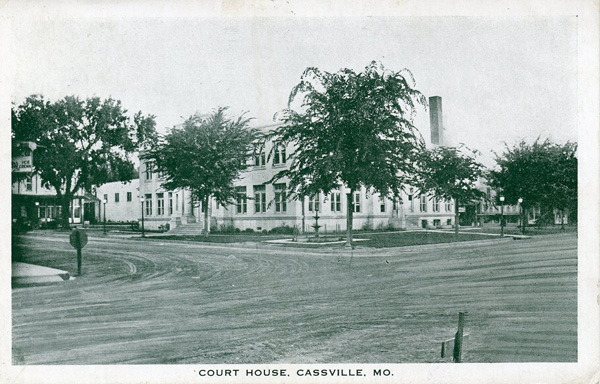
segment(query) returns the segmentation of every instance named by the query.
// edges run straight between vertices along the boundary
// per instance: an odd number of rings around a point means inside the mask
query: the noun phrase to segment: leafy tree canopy
[[[248,127],[250,119],[243,116],[233,119],[226,116],[227,107],[220,107],[207,117],[196,114],[187,119],[182,126],[175,127],[152,149],[143,154],[142,158],[151,163],[155,171],[160,172],[164,178],[163,186],[168,189],[186,188],[190,190],[195,200],[204,202],[208,197],[214,197],[218,203],[225,205],[233,202],[235,195],[234,182],[247,167],[246,163],[254,148],[253,142],[257,139],[257,131]]]
[[[418,90],[414,89],[415,83],[410,71],[405,70],[398,72],[388,71],[380,64],[372,62],[361,72],[357,73],[350,69],[343,69],[334,74],[311,67],[306,69],[302,75],[300,83],[292,89],[287,108],[281,112],[282,125],[273,131],[272,137],[275,141],[285,144],[292,143],[298,149],[292,154],[289,168],[276,174],[273,180],[288,178],[292,196],[311,196],[320,193],[326,194],[343,182],[352,192],[364,187],[368,190],[377,192],[384,196],[399,196],[413,171],[415,161],[424,148],[424,142],[413,124],[417,103],[426,106],[426,99]],[[352,227],[353,203],[348,203],[347,208],[347,247],[352,245]],[[295,101],[302,101],[298,111],[291,106]]]
[[[552,143],[549,139],[541,141],[538,137],[532,145],[522,141],[510,148],[506,143],[503,154],[496,154],[496,168],[490,171],[488,176],[491,186],[497,188],[505,198],[508,204],[516,204],[519,198],[523,198],[523,207],[538,206],[549,209],[563,209],[568,208],[576,210],[577,202],[577,144],[570,142],[563,144]]]
[[[424,152],[420,162],[420,170],[417,184],[422,192],[429,192],[438,197],[449,200],[453,199],[465,202],[478,199],[485,194],[477,188],[477,183],[483,175],[484,171],[483,165],[476,161],[477,151],[468,149],[464,145],[458,148],[441,146]]]
[[[93,185],[100,185],[113,180],[128,181],[135,176],[134,167],[129,157],[129,153],[135,150],[138,143],[136,121],[132,124],[120,102],[111,98],[102,100],[98,97],[82,100],[74,96],[68,96],[55,102],[51,102],[38,95],[31,95],[19,106],[12,109],[12,134],[13,144],[19,141],[34,141],[38,146],[34,153],[34,168],[46,186],[52,186],[56,191],[58,197],[62,198],[63,226],[68,227],[68,206],[75,192],[80,188],[88,189]],[[151,126],[155,116],[142,117],[138,112],[138,119],[142,119],[147,126]],[[144,131],[150,136],[150,128]]]
[[[477,183],[484,173],[484,166],[476,161],[477,151],[469,149],[462,145],[458,148],[441,146],[424,152],[418,164],[419,171],[415,184],[422,192],[431,193],[437,197],[455,201],[455,231],[458,232],[459,225],[458,214],[459,204],[479,199],[486,194],[477,188]]]
[[[423,141],[413,125],[416,104],[426,105],[426,98],[414,88],[414,80],[409,70],[397,72],[388,71],[380,64],[372,62],[360,74],[345,68],[334,74],[310,67],[305,70],[298,85],[292,89],[287,108],[280,113],[283,125],[274,130],[272,137],[280,143],[293,143],[297,148],[291,159],[290,168],[276,174],[276,179],[288,178],[293,195],[310,196],[321,192],[326,193],[343,183],[352,190],[359,190],[361,186],[372,189],[384,195],[399,195],[404,186],[405,177],[412,172],[414,161],[424,147]],[[292,103],[301,99],[301,107],[298,111],[292,108]]]

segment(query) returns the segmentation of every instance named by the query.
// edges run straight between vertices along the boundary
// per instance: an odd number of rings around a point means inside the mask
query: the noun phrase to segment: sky
[[[196,112],[208,113],[220,106],[229,106],[232,116],[246,111],[254,125],[271,124],[275,113],[286,107],[290,91],[306,67],[315,67],[332,73],[347,67],[359,72],[374,59],[390,70],[409,69],[415,78],[415,88],[427,96],[441,96],[443,101],[444,135],[446,145],[464,144],[482,152],[482,161],[488,166],[493,164],[491,151],[503,151],[503,141],[511,145],[523,139],[531,142],[539,136],[559,142],[577,141],[577,16],[523,17],[242,17],[144,18],[42,19],[34,23],[15,20],[12,27],[12,46],[15,63],[12,100],[16,105],[32,94],[41,94],[53,101],[68,95],[119,99],[132,116],[137,111],[155,115],[159,131],[164,132]],[[429,138],[429,112],[418,107],[415,124],[425,138]]]

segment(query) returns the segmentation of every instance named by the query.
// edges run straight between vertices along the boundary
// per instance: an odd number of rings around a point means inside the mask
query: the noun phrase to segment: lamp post
[[[143,238],[145,237],[144,222],[144,203],[145,199],[144,196],[141,196],[140,198],[142,215],[141,218],[141,228],[142,232],[141,237]]]
[[[104,212],[103,217],[104,215],[103,224],[103,234],[106,235],[106,205],[107,201],[108,200],[104,199],[102,201],[104,205]]]
[[[520,209],[521,222],[521,226],[522,234],[525,234],[525,224],[524,220],[523,209],[522,205],[523,199],[519,197],[518,201]]]
[[[500,196],[499,199],[501,203],[501,219],[500,223],[501,229],[501,237],[505,236],[504,235],[504,203],[505,199],[504,196]]]

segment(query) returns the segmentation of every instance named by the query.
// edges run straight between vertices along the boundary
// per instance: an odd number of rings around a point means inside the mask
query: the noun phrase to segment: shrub
[[[236,231],[239,232],[239,228],[238,230],[234,225],[229,224],[222,224],[219,231],[221,233],[228,234],[232,234],[236,232]]]
[[[249,233],[254,233],[254,229],[252,228],[246,228],[244,231],[244,232]]]
[[[364,223],[362,227],[362,230],[367,231],[369,231],[373,229],[372,224],[372,223],[367,221],[367,222]]]
[[[278,227],[272,228],[269,232],[269,233],[274,234],[294,234],[294,227],[292,227],[285,225],[283,225]]]

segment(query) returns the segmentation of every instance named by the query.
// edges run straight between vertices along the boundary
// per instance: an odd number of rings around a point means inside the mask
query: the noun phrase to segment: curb
[[[37,284],[52,283],[65,281],[75,279],[71,277],[69,272],[57,269],[19,262],[12,262],[12,284],[16,285]]]

